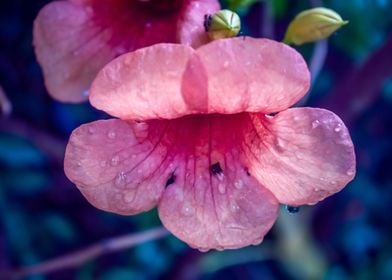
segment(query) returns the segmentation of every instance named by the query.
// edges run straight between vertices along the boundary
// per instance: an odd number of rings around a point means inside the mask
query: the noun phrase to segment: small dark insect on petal
[[[203,23],[205,30],[205,32],[208,32],[209,30],[210,24],[211,26],[212,16],[209,14],[205,14],[204,17],[204,23]]]
[[[215,163],[210,166],[210,172],[214,175],[218,175],[223,173],[223,171],[221,167],[219,162]]]
[[[165,187],[166,187],[174,183],[176,179],[176,177],[174,173],[173,172],[167,181]]]

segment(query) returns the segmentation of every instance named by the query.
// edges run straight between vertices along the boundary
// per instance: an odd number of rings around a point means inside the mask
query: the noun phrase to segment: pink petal
[[[170,44],[158,44],[153,46],[141,49],[131,53],[126,54],[110,62],[98,75],[91,87],[90,101],[92,105],[114,116],[125,119],[174,118],[185,114],[189,111],[183,99],[181,91],[181,81],[183,73],[189,58],[195,52],[192,48],[184,45]]]
[[[309,73],[302,57],[293,49],[283,44],[266,39],[255,39],[246,37],[214,41],[201,47],[196,52],[191,48],[183,45],[161,44],[145,48],[122,56],[108,64],[98,75],[92,86],[90,100],[93,106],[119,118],[128,119],[175,118],[194,113],[236,113],[245,111],[256,112],[274,112],[286,108],[294,103],[304,95],[309,86]]]
[[[355,177],[355,155],[352,141],[345,125],[335,114],[327,110],[310,108],[294,108],[281,112],[273,117],[266,117],[262,115],[250,115],[251,123],[245,145],[251,173],[274,194],[281,203],[292,205],[313,204],[339,191]]]
[[[253,178],[247,175],[245,170],[238,162],[238,156],[232,152],[219,155],[225,158],[223,175],[213,175],[208,173],[210,163],[207,157],[188,159],[187,166],[180,166],[176,171],[177,177],[175,183],[169,186],[165,192],[159,205],[159,215],[166,228],[179,238],[191,246],[204,251],[210,249],[232,249],[261,243],[265,234],[269,231],[276,219],[278,210],[278,203],[273,195]]]
[[[45,79],[46,86],[50,94],[56,99],[60,101],[71,102],[79,102],[87,99],[87,91],[92,80],[98,71],[105,64],[114,57],[112,50],[106,43],[111,34],[110,30],[102,30],[97,27],[90,24],[92,15],[91,10],[84,7],[78,6],[66,1],[57,1],[49,4],[41,10],[34,24],[34,45],[37,58],[42,67]]]
[[[161,136],[166,127],[154,124],[152,129],[145,123],[127,122],[113,119],[93,122],[79,127],[72,134],[66,149],[64,166],[67,177],[74,182],[91,204],[100,209],[121,214],[134,214],[149,210],[154,207],[161,196],[166,182],[172,171],[168,167],[167,148],[161,144]]]
[[[194,9],[194,4],[186,0],[174,10],[159,12],[151,9],[156,5],[166,9],[162,3],[146,3],[126,0],[108,1],[86,0],[74,0],[70,1],[56,1],[45,6],[40,12],[35,22],[34,29],[34,44],[37,57],[43,69],[46,85],[50,94],[57,100],[68,102],[78,102],[87,100],[87,92],[92,81],[100,69],[113,58],[129,51],[162,42],[177,42],[177,29],[185,32],[189,31],[189,36],[185,42],[192,44],[193,40],[199,44],[203,37],[204,31],[200,35],[200,28],[191,26],[195,21],[193,17],[187,13],[201,13],[210,9],[210,7],[218,5],[216,0],[211,0],[200,3],[199,9]],[[152,7],[142,7],[144,4]],[[187,23],[188,18],[193,23]],[[167,3],[168,7],[174,3]]]
[[[309,71],[304,60],[300,54],[290,47],[282,43],[266,39],[256,39],[248,37],[239,37],[235,38],[214,41],[199,48],[190,61],[184,77],[183,85],[184,97],[190,107],[200,112],[216,113],[261,112],[266,113],[277,112],[287,108],[299,100],[308,90],[310,83]]]
[[[192,246],[203,249],[236,248],[252,244],[260,243],[276,219],[279,204],[273,194],[247,173],[247,168],[241,156],[241,144],[244,137],[232,133],[234,127],[242,125],[243,115],[226,116],[214,115],[202,116],[198,115],[172,120],[157,120],[144,123],[127,122],[119,120],[100,121],[81,126],[73,132],[66,150],[65,161],[65,172],[69,179],[76,184],[81,191],[92,204],[101,209],[122,214],[133,214],[150,209],[159,201],[159,213],[164,225],[177,236]],[[168,186],[163,195],[164,186]]]
[[[232,133],[237,124],[240,124],[241,116],[228,116],[211,115],[207,116],[191,116],[169,122],[173,125],[171,132],[176,140],[173,145],[178,148],[176,158],[172,161],[174,165],[176,178],[172,184],[168,186],[159,204],[159,215],[164,225],[176,236],[190,245],[203,250],[212,249],[237,248],[260,243],[276,219],[278,208],[278,204],[274,196],[247,173],[246,167],[240,159],[240,146],[241,136]]]
[[[209,38],[204,28],[204,21],[205,15],[213,14],[215,12],[220,9],[219,2],[215,1],[207,0],[191,0],[183,11],[179,18],[178,31],[178,41],[183,44],[189,45],[194,47],[198,47],[209,42]]]

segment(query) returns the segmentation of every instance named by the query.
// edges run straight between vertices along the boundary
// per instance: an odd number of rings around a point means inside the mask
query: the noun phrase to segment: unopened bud
[[[207,33],[211,40],[215,40],[224,38],[235,37],[239,32],[241,27],[240,18],[236,13],[229,10],[221,10],[211,15],[206,15],[204,25]]]
[[[328,38],[330,35],[342,26],[348,23],[348,21],[344,21],[337,13],[330,9],[319,7],[321,8],[315,8],[303,11],[296,16],[294,20],[290,23],[285,35],[283,42],[290,44],[301,45],[301,44],[313,42]]]

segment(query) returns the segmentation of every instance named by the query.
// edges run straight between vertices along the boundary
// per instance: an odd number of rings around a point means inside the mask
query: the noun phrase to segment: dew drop
[[[119,156],[114,156],[111,160],[111,164],[114,166],[118,165],[120,158],[119,160]]]
[[[116,133],[112,131],[110,131],[110,133],[109,131],[107,135],[109,139],[115,139],[116,135]]]
[[[204,253],[209,251],[211,249],[200,247],[196,249],[200,250],[199,251]]]
[[[288,213],[293,214],[298,213],[300,209],[300,207],[296,206],[285,205],[285,208]]]
[[[236,180],[234,183],[235,188],[238,189],[242,189],[243,187],[243,181],[239,179],[240,180]]]
[[[236,203],[232,203],[230,207],[232,212],[237,212],[241,209],[240,208]]]
[[[218,189],[219,193],[224,194],[226,193],[226,188],[225,184],[221,183],[218,184]]]
[[[183,209],[182,207],[181,213],[185,216],[189,216],[193,215],[194,211],[193,207],[188,204],[184,204]]]
[[[145,122],[136,122],[135,125],[135,133],[137,137],[147,137],[148,135],[148,127],[149,127],[147,123]]]
[[[127,192],[124,196],[124,201],[127,203],[129,203],[133,201],[135,197],[135,192],[131,191],[132,192]]]
[[[95,129],[93,127],[89,127],[88,130],[89,135],[90,134],[94,134],[95,133]]]
[[[77,166],[80,167],[82,166],[82,164],[79,160],[79,162],[77,162]]]
[[[351,170],[348,170],[346,173],[346,175],[351,176],[355,173]]]
[[[334,129],[335,132],[339,132],[343,129],[342,128],[341,124],[338,124]]]
[[[126,181],[126,174],[123,172],[119,172],[115,180],[115,185],[117,186],[121,186],[125,185]]]
[[[223,65],[224,68],[228,68],[230,64],[229,61],[225,61]]]
[[[312,122],[312,127],[313,129],[317,128],[320,124],[319,120],[316,120]]]

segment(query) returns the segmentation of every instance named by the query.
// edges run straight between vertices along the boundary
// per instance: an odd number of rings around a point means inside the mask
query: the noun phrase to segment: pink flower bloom
[[[309,73],[304,60],[295,50],[286,45],[271,40],[244,37],[214,41],[197,49],[185,45],[159,44],[126,54],[109,63],[98,75],[92,86],[90,101],[96,107],[120,119],[102,120],[83,125],[72,133],[65,155],[65,173],[95,207],[127,216],[149,210],[157,205],[162,222],[172,233],[193,247],[207,249],[237,248],[261,242],[277,217],[279,203],[294,205],[313,204],[339,191],[355,176],[355,156],[352,142],[344,123],[330,111],[314,108],[288,108],[301,98],[309,88]]]
[[[88,99],[87,92],[92,81],[100,69],[107,63],[119,55],[143,47],[163,42],[176,42],[196,46],[206,43],[208,39],[203,27],[204,15],[219,10],[219,4],[217,0],[106,0],[70,0],[68,1],[56,1],[49,4],[41,10],[35,22],[34,31],[34,44],[37,57],[43,69],[46,87],[51,95],[57,100],[67,102],[80,102]]]

